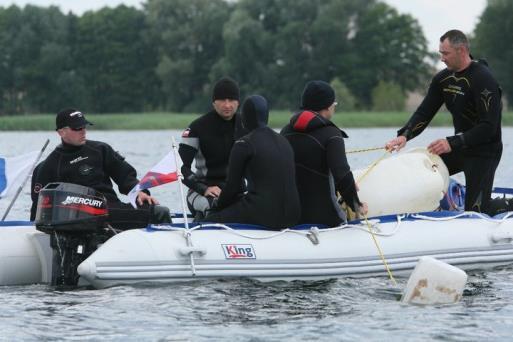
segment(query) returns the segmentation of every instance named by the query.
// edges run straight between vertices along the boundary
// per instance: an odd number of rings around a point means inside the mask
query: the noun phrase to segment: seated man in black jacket
[[[125,229],[135,227],[143,227],[150,223],[165,223],[171,221],[168,208],[157,205],[158,201],[145,190],[138,193],[137,202],[142,208],[134,209],[131,205],[120,201],[113,188],[112,179],[118,186],[119,191],[123,194],[127,194],[138,182],[136,170],[106,143],[86,139],[86,127],[91,124],[80,111],[73,109],[65,109],[58,113],[56,119],[56,129],[62,141],[49,156],[36,167],[33,173],[31,194],[32,200],[31,214],[30,219],[35,220],[39,190],[49,183],[56,182],[63,182],[77,184],[95,189],[103,194],[106,198],[109,211],[109,222],[114,228]]]
[[[267,127],[268,115],[267,101],[262,96],[254,95],[245,100],[242,109],[242,126],[250,132],[235,142],[230,155],[227,182],[217,202],[218,212],[213,212],[205,218],[205,221],[215,222],[256,224],[275,229],[291,227],[298,223],[300,215],[300,205],[295,180],[294,154],[287,140]],[[240,189],[245,180],[247,181],[247,194],[240,196]]]
[[[225,77],[216,82],[213,88],[212,97],[212,110],[193,121],[183,133],[179,149],[179,153],[183,163],[181,170],[184,177],[183,182],[189,189],[187,196],[187,202],[190,212],[198,219],[203,219],[212,206],[213,200],[218,198],[225,184],[227,172],[229,156],[236,137],[242,136],[238,112],[240,91],[237,83],[230,78]],[[195,172],[191,165],[195,162]]]
[[[289,124],[282,129],[281,133],[290,143],[294,151],[295,158],[296,178],[301,204],[301,218],[300,223],[324,224],[330,226],[337,226],[344,222],[348,219],[337,201],[337,192],[341,195],[342,200],[356,213],[366,214],[366,204],[361,203],[358,197],[356,184],[346,158],[344,139],[348,136],[330,121],[334,113],[336,104],[334,91],[328,83],[321,81],[310,81],[306,86],[302,95],[301,111],[293,115]]]

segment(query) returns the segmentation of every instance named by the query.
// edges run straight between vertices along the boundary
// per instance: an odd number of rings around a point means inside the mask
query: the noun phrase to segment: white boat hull
[[[309,231],[288,231],[272,237],[276,232],[257,230],[212,230],[204,229],[194,230],[191,235],[192,247],[187,245],[183,229],[168,231],[134,230],[124,232],[112,238],[79,266],[78,272],[89,283],[98,288],[145,282],[174,282],[195,279],[246,277],[270,281],[274,280],[317,279],[387,275],[371,236],[363,224],[336,229],[320,230],[316,233],[318,244],[314,244],[307,236]],[[509,236],[513,236],[513,218],[505,220],[500,223],[477,218],[461,218],[448,221],[417,220],[402,222],[399,227],[393,222],[376,224],[381,233],[391,236],[378,236],[379,244],[394,275],[409,275],[420,257],[428,255],[466,270],[491,268],[513,263],[513,245]],[[226,251],[227,247],[247,249],[251,255],[232,258]],[[190,255],[191,250],[193,255],[192,262]]]
[[[0,226],[0,285],[22,285],[49,282],[50,278],[48,277],[51,270],[51,250],[48,235],[37,231],[31,222],[12,222],[10,226]]]
[[[160,227],[125,231],[111,238],[79,266],[78,271],[81,277],[81,283],[101,288],[125,284],[148,283],[168,283],[200,279],[246,277],[267,281],[282,280],[311,280],[346,277],[387,276],[385,268],[366,224],[362,223],[335,228],[291,230],[280,232],[250,228],[246,229],[226,229],[222,225],[206,226],[199,229],[191,229],[189,243],[186,229],[175,227]],[[498,266],[513,264],[513,217],[502,219],[490,219],[475,213],[471,216],[437,218],[437,213],[426,216],[410,217],[399,222],[386,217],[371,221],[379,245],[394,276],[408,276],[421,256],[430,256],[466,270],[488,269]],[[39,232],[29,223],[20,226],[0,227],[0,285],[18,285],[49,282],[51,278],[51,252],[48,235]]]

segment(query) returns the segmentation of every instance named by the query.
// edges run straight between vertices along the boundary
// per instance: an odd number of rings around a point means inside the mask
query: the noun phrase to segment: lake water
[[[513,328],[513,266],[492,271],[471,274],[462,301],[454,305],[425,307],[401,305],[398,301],[407,279],[400,279],[398,288],[393,287],[386,277],[336,280],[317,282],[285,282],[263,283],[244,279],[199,281],[175,285],[148,287],[123,286],[102,290],[57,291],[46,285],[0,287],[0,341],[29,340],[112,340],[205,341],[352,340],[401,340],[416,341],[435,340],[454,341],[511,340]],[[180,131],[136,131],[96,132],[92,129],[88,134],[89,139],[105,141],[122,153],[142,175],[171,149],[171,137],[178,139]],[[40,148],[47,138],[51,139],[47,155],[59,141],[55,132],[0,132],[0,156],[11,156]],[[396,133],[394,129],[347,129],[346,148],[350,150],[381,146]],[[513,163],[513,128],[504,128],[504,155],[496,174],[495,186],[512,187]],[[173,211],[180,211],[178,184],[168,184],[154,190],[153,194]],[[26,186],[7,220],[27,220],[30,203],[29,186]],[[407,145],[409,147],[424,146],[436,138],[451,135],[451,128],[431,128]],[[362,168],[380,157],[383,151],[350,154],[349,161],[353,168]],[[10,200],[0,199],[0,215],[4,212]]]

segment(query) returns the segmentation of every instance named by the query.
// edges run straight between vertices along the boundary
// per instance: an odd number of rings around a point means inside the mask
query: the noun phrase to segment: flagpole
[[[32,165],[30,170],[26,175],[23,181],[19,187],[17,191],[6,210],[1,220],[2,221],[4,221],[18,197],[22,190],[28,179],[32,174],[34,170],[34,169],[41,157],[44,152],[50,141],[48,138],[38,155],[36,159]]]
[[[175,139],[172,136],[172,146],[174,153],[173,153],[175,160],[175,164],[177,167],[177,179],[179,183],[180,196],[181,200],[183,217],[184,219],[185,227],[188,231],[189,227],[187,217],[187,213],[185,200],[183,188],[182,177],[181,171],[178,167],[177,158],[177,148]]]
[[[177,160],[177,148],[175,139],[172,136],[172,146],[174,153],[173,153],[175,160],[175,164],[177,167],[177,179],[179,183],[180,195],[182,206],[182,210],[184,221],[186,231],[185,232],[185,236],[187,247],[192,247],[191,235],[191,231],[189,229],[186,207],[182,181],[182,177],[181,170],[179,170]],[[191,249],[189,255],[191,266],[192,275],[195,276],[196,272],[193,252]]]

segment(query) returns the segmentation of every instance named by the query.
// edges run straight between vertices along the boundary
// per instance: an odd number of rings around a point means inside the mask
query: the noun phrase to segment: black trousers
[[[138,228],[143,228],[147,226],[151,223],[170,223],[171,221],[169,210],[167,207],[150,205],[146,204],[139,208],[133,208],[131,204],[122,202],[110,201],[108,203],[109,217],[108,221],[113,228],[124,230]]]
[[[464,172],[466,184],[465,210],[489,213],[491,196],[491,192],[493,187],[495,172],[500,161],[502,153],[502,147],[494,153],[489,156],[470,155],[460,152],[454,152],[440,155],[447,166],[450,174],[451,175],[461,172]]]

